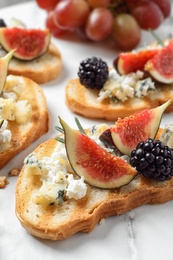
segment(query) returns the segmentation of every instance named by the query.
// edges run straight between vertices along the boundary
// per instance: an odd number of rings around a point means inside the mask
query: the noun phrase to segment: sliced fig
[[[135,169],[132,167],[125,161],[121,158],[108,153],[106,150],[101,147],[93,140],[86,135],[82,134],[80,131],[73,129],[68,125],[60,118],[60,122],[64,130],[65,136],[65,145],[69,161],[76,174],[79,176],[83,176],[86,182],[93,186],[100,188],[109,189],[116,188],[125,185],[131,181],[137,173]]]
[[[140,51],[134,52],[128,52],[120,53],[118,57],[114,60],[113,64],[115,68],[118,72],[119,74],[124,75],[141,70],[139,71],[144,71],[144,67],[147,61],[154,57],[159,51],[159,49],[157,48],[155,49],[144,49]]]
[[[6,79],[7,76],[9,63],[15,51],[16,50],[12,50],[3,57],[0,58],[0,96],[2,92],[5,85]]]
[[[128,117],[126,117],[122,119],[118,119],[114,126],[113,125],[110,129],[113,141],[116,147],[124,154],[130,155],[131,151],[136,148],[137,144],[142,141],[144,141],[148,138],[155,138],[156,135],[159,127],[162,116],[165,110],[165,109],[173,102],[170,100],[160,106],[157,107],[152,109],[147,109],[136,113]]]
[[[4,28],[0,28],[0,43],[4,49],[8,52],[12,50],[13,49],[15,49],[14,57],[15,57],[22,60],[32,60],[40,56],[46,52],[50,42],[50,34],[49,30],[45,29],[46,30],[36,29],[29,29],[16,27],[12,28],[2,27]]]
[[[144,68],[147,72],[149,72],[152,77],[157,81],[163,83],[170,84],[168,83],[173,83],[173,40],[169,42],[169,44],[164,47],[151,59],[147,62]]]

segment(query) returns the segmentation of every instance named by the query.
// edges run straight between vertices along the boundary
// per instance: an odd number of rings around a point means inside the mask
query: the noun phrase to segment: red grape
[[[85,26],[81,26],[81,27],[76,28],[76,30],[75,30],[77,34],[80,39],[86,41],[90,41],[90,40],[86,34]]]
[[[84,0],[61,0],[56,6],[55,10],[54,11],[54,18],[56,23],[61,27],[67,29],[73,29],[77,27],[82,26],[85,22],[88,16],[90,11],[89,4]]]
[[[134,48],[139,44],[141,37],[141,29],[147,30],[151,29],[154,30],[158,28],[162,23],[171,13],[171,0],[98,0],[35,0],[39,7],[47,11],[46,26],[56,38],[65,32],[69,32],[76,33],[80,39],[88,41],[101,41],[111,36],[116,45],[121,49],[125,51],[129,51]]]
[[[86,24],[86,33],[89,38],[90,39],[94,41],[99,41],[104,39],[110,35],[112,31],[113,25],[113,16],[111,12],[106,8],[103,8],[99,7],[101,8],[96,8],[91,11],[88,17]]]
[[[112,34],[116,44],[120,49],[126,50],[130,50],[134,48],[139,44],[141,37],[141,30],[138,23],[132,15],[124,13],[117,15],[114,19],[113,30]]]
[[[37,3],[40,8],[47,10],[53,10],[57,4],[60,0],[36,0]]]
[[[139,1],[137,5],[131,9],[131,14],[135,17],[139,24],[142,29],[146,30],[150,29],[154,29],[158,28],[163,21],[164,19],[164,17],[158,5],[151,1],[143,0],[144,1]]]
[[[170,0],[151,0],[154,2],[158,5],[162,12],[165,18],[169,16],[171,12],[171,4]]]
[[[46,26],[51,32],[53,36],[57,37],[63,33],[65,31],[63,30],[56,25],[53,17],[54,13],[53,11],[49,11],[47,16],[45,24]]]
[[[108,6],[111,2],[111,0],[88,0],[89,5],[93,8],[102,7],[108,7]]]

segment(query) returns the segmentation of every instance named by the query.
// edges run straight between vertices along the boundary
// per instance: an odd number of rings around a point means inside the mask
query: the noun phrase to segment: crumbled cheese
[[[1,98],[8,99],[14,99],[12,100],[17,101],[17,97],[16,93],[12,92],[3,91],[1,96],[3,97]]]
[[[8,122],[8,121],[4,119],[1,119],[0,122],[1,120],[0,125],[0,143],[10,142],[11,138],[12,135],[10,130],[8,128],[7,130]]]
[[[103,132],[108,128],[107,124],[106,124],[102,123],[104,124],[95,125],[89,128],[88,132],[88,136],[92,137],[94,139],[98,139],[98,138],[102,132]]]
[[[169,124],[165,125],[165,126],[162,133],[160,137],[160,139],[163,143],[165,145],[171,147],[169,148],[173,148],[173,124]]]
[[[154,82],[150,79],[152,78],[146,78],[146,79],[138,81],[135,87],[135,96],[140,98],[143,97],[147,96],[148,95],[153,94],[155,93],[155,89]]]
[[[27,101],[29,100],[21,100],[17,101],[14,105],[14,112],[15,118],[17,122],[17,123],[21,124],[27,122],[31,116],[32,108],[31,104]]]
[[[28,177],[32,175],[40,175],[42,174],[41,170],[41,166],[39,161],[36,156],[32,153],[30,154],[25,158],[24,163],[26,167],[25,168],[26,176],[28,176]]]
[[[83,198],[85,196],[87,189],[86,184],[84,182],[84,177],[79,178],[81,179],[75,180],[73,177],[73,175],[70,175],[68,178],[68,182],[69,184],[66,190],[67,194],[67,197],[72,198],[77,200]]]
[[[43,160],[38,160],[32,152],[24,161],[25,165],[26,173],[28,177],[32,174],[39,174],[35,170],[40,168],[42,185],[35,196],[34,201],[36,204],[47,205],[61,205],[65,196],[69,198],[79,199],[83,198],[86,194],[87,188],[86,184],[84,182],[84,178],[78,179],[74,179],[73,175],[73,171],[67,158],[66,151],[64,144],[58,142],[56,147],[54,151],[50,157],[46,156],[41,159]]]
[[[17,97],[16,93],[12,92],[3,92],[3,94],[1,98],[0,99],[0,117],[11,121],[17,120],[15,121],[20,124],[24,123],[30,119],[32,110],[32,107],[28,100],[18,100],[17,102]]]
[[[119,75],[116,70],[112,69],[109,73],[109,77],[103,88],[100,91],[99,95],[97,99],[101,102],[105,99],[110,99],[112,103],[113,102],[117,102],[119,101],[123,102],[127,100],[129,98],[139,97],[141,98],[145,96],[149,96],[155,92],[155,89],[154,82],[152,82],[151,78],[149,78],[143,79],[144,74],[142,71],[138,71],[135,73],[131,73],[127,75]]]
[[[8,120],[13,120],[11,121],[15,120],[14,109],[14,100],[10,98],[8,99],[6,99],[0,98],[0,117]]]

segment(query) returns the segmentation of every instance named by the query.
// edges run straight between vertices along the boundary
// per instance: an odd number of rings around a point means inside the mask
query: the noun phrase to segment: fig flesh
[[[9,63],[15,51],[16,50],[12,50],[3,57],[0,58],[0,96],[2,92],[5,85],[6,79],[8,73],[8,69]]]
[[[112,139],[115,145],[120,151],[121,153],[129,155],[133,149],[135,149],[139,142],[144,141],[148,138],[155,138],[156,135],[159,128],[160,122],[163,114],[166,109],[172,102],[171,100],[170,100],[160,106],[156,107],[157,108],[148,109],[138,112],[128,117],[126,117],[122,119],[118,119],[114,126],[110,128]]]
[[[173,83],[173,40],[169,42],[169,44],[164,47],[151,59],[146,63],[144,68],[155,80],[159,82],[168,84]]]
[[[119,187],[128,184],[134,177],[137,173],[135,169],[129,164],[121,158],[113,155],[107,152],[104,148],[100,147],[97,143],[86,135],[77,130],[73,129],[60,118],[60,122],[64,130],[65,136],[65,145],[69,161],[75,173],[79,176],[83,176],[86,182],[93,186],[98,188],[111,189]]]
[[[156,48],[157,49],[144,49],[140,51],[134,52],[128,52],[120,53],[118,57],[114,60],[113,64],[115,68],[118,72],[119,74],[124,75],[141,70],[139,71],[144,71],[144,67],[147,61],[154,57],[158,52],[160,50]]]
[[[12,50],[13,49],[15,49],[14,57],[15,57],[22,60],[32,60],[40,56],[46,52],[48,48],[50,41],[50,34],[49,30],[45,29],[46,30],[36,29],[29,29],[16,27],[12,28],[4,27],[0,29],[0,43],[4,49],[8,52]]]

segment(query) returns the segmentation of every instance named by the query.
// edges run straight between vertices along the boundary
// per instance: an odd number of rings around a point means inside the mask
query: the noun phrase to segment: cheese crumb
[[[97,99],[100,103],[101,102],[105,99],[109,99],[111,103],[112,102],[119,102],[119,101],[123,102],[129,99],[129,98],[133,98],[137,97],[140,98],[151,95],[151,94],[155,93],[155,89],[154,82],[150,79],[152,78],[143,78],[145,74],[141,71],[139,71],[125,75],[119,75],[116,70],[112,69],[109,73],[109,77],[103,88],[100,91],[99,95]]]

